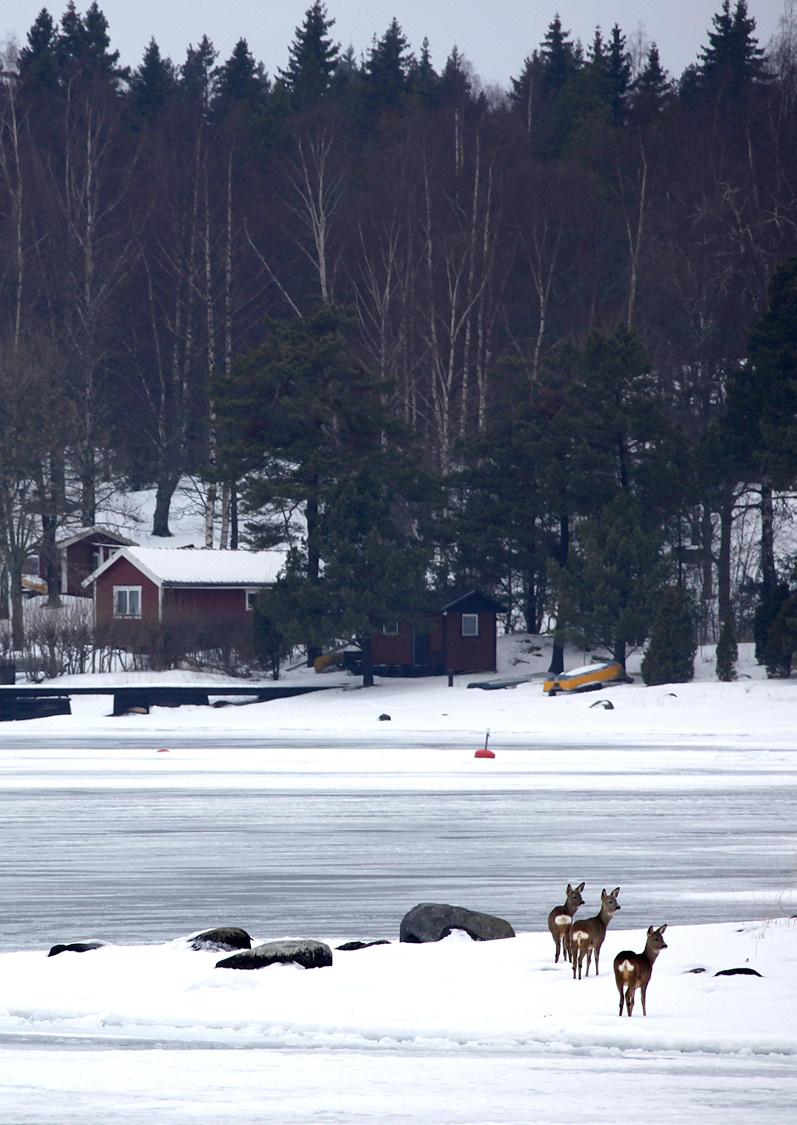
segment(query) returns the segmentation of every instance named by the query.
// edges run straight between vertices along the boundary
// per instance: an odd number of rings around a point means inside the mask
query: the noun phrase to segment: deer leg
[[[554,933],[553,935],[555,943],[555,963],[558,963],[560,956],[561,939],[559,933]]]
[[[626,1001],[628,1015],[629,1019],[632,1015],[635,999],[635,990],[629,985],[626,991]]]
[[[569,933],[565,932],[562,940],[564,960],[569,962],[571,959],[571,948],[569,936]]]
[[[588,978],[591,964],[592,960],[592,948],[588,946],[586,956],[587,960],[586,969],[586,975]]]
[[[621,1018],[623,1014],[624,1002],[625,1000],[623,984],[618,981],[617,985],[620,997],[619,1008],[619,1015]]]
[[[641,989],[641,998],[642,1002],[643,1014],[646,1018],[646,985],[643,985]]]
[[[595,961],[595,975],[598,976],[599,961],[599,957],[600,947],[596,946],[594,951]]]

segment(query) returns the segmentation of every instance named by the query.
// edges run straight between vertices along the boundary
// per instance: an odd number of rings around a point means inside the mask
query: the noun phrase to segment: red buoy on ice
[[[486,730],[484,747],[477,750],[474,755],[474,758],[481,759],[494,759],[496,755],[493,751],[489,750],[488,746],[490,730]]]

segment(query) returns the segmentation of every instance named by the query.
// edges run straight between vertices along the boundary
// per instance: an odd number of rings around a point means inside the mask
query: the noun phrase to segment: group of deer
[[[609,923],[616,912],[621,909],[617,900],[620,890],[619,886],[609,893],[604,888],[601,893],[601,906],[599,912],[593,917],[574,922],[574,914],[584,902],[581,893],[585,886],[584,881],[576,887],[567,885],[565,903],[553,909],[548,916],[548,926],[555,943],[555,964],[559,961],[561,951],[565,960],[572,962],[573,978],[582,979],[582,967],[586,957],[586,977],[594,954],[596,977],[599,972],[599,956]],[[645,949],[640,954],[626,949],[617,954],[613,963],[615,981],[620,995],[619,1016],[623,1015],[624,1004],[630,1017],[633,1011],[636,991],[640,989],[643,1013],[646,1017],[646,994],[655,961],[660,951],[668,948],[662,936],[667,927],[665,923],[657,929],[648,927]]]

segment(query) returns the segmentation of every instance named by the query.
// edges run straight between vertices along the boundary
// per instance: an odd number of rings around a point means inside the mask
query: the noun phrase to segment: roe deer
[[[570,961],[571,957],[570,938],[570,930],[573,918],[577,910],[584,902],[581,892],[586,884],[583,882],[574,888],[568,883],[566,891],[566,902],[561,906],[555,907],[548,916],[548,927],[554,940],[556,949],[555,956],[555,963],[559,962],[560,955],[562,949],[565,961]]]
[[[646,945],[643,953],[636,953],[628,950],[620,952],[615,958],[613,963],[615,979],[620,996],[619,1014],[622,1018],[624,1002],[627,1008],[627,1015],[631,1017],[635,999],[634,995],[636,988],[641,990],[643,1013],[646,1017],[646,993],[654,963],[660,951],[668,947],[662,936],[667,927],[666,923],[657,929],[648,927]]]
[[[621,888],[617,887],[609,895],[604,888],[601,893],[601,908],[596,916],[582,920],[573,924],[570,934],[571,952],[574,980],[578,970],[578,979],[582,978],[582,967],[585,955],[587,959],[586,976],[588,976],[593,952],[595,959],[595,976],[599,975],[599,956],[608,925],[615,912],[621,909],[617,899]]]

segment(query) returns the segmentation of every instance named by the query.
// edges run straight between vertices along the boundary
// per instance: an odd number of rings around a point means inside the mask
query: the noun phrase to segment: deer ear
[[[601,892],[601,897],[604,898],[606,897],[606,890],[604,887]]]
[[[618,886],[612,892],[612,894],[615,898],[620,892],[620,887]]]
[[[583,880],[582,882],[577,888],[576,886],[576,891],[579,892],[583,891],[584,887],[585,887],[585,883]]]
[[[648,936],[652,935],[655,929],[651,926],[649,926],[647,932]]]
[[[568,883],[567,887],[566,894],[569,895],[573,893],[573,889],[570,883]]]
[[[664,924],[659,928],[658,933],[661,935],[667,928],[667,924]]]

